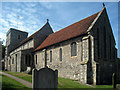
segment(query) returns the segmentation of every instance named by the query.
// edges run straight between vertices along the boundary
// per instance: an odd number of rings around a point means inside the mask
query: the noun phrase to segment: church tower
[[[8,56],[11,51],[14,50],[17,45],[23,40],[27,38],[28,34],[27,32],[21,31],[13,28],[9,28],[11,29],[7,32],[6,39],[6,55]]]

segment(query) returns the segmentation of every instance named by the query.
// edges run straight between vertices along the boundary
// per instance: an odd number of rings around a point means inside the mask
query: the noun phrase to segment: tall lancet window
[[[50,51],[50,62],[52,62],[52,51]]]
[[[106,58],[106,30],[105,25],[103,30],[104,34],[103,32],[104,44],[103,42],[104,45],[104,58]]]
[[[71,45],[71,56],[77,56],[77,47],[76,42],[73,42]]]
[[[36,61],[35,61],[37,65],[37,55],[35,55],[35,57]]]
[[[110,52],[110,56],[109,54],[110,58],[111,60],[111,54],[112,56],[111,51],[111,47],[112,49],[111,44],[111,36],[109,36],[109,46],[110,50],[109,48]]]
[[[99,28],[97,28],[97,50],[98,58],[100,58],[100,54],[99,43]]]
[[[60,61],[62,61],[62,48],[60,48],[60,53],[59,51],[60,55],[59,54],[60,57]]]

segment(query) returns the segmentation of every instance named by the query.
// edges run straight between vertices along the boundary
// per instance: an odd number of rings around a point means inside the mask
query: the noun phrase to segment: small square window
[[[18,39],[20,39],[20,35],[18,35]]]

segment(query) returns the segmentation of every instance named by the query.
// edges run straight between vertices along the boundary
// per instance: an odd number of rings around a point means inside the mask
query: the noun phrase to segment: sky
[[[78,21],[98,12],[102,10],[103,4],[102,6],[102,2],[2,2],[2,7],[0,17],[0,36],[1,40],[5,39],[4,44],[5,45],[7,31],[11,28],[15,28],[20,30],[25,31],[29,33],[29,36],[41,28],[47,21],[48,18],[51,26],[54,31],[55,32]],[[116,48],[118,48],[118,3],[116,2],[104,2],[105,4],[110,22],[113,32],[116,42]]]

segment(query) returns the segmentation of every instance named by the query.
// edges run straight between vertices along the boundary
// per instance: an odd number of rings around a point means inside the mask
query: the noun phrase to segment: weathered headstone
[[[115,89],[117,84],[116,81],[116,73],[113,73],[112,80],[113,88]]]
[[[55,70],[55,71],[47,67],[41,69],[40,70],[34,69],[33,68],[32,76],[32,80],[33,90],[35,90],[41,88],[47,88],[47,90],[51,88],[57,89],[58,87],[58,70]]]
[[[29,74],[33,73],[32,72],[32,71],[31,67],[27,67],[27,70],[25,72]]]

